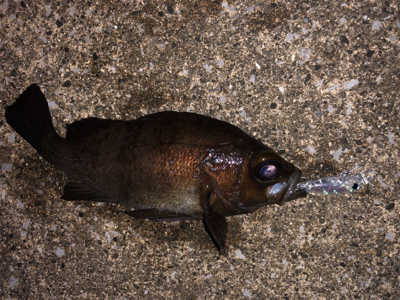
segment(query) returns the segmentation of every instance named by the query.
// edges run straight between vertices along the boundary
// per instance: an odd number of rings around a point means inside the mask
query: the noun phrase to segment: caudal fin
[[[52,123],[51,117],[47,101],[44,95],[37,84],[32,84],[23,92],[11,106],[6,107],[5,117],[8,124],[22,137],[28,142],[29,142],[40,154],[43,140],[57,134]]]

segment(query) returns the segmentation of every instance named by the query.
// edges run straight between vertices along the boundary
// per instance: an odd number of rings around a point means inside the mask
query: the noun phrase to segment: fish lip
[[[297,191],[296,189],[297,185],[301,178],[302,171],[296,168],[294,176],[292,177],[283,197],[281,202],[278,204],[282,205],[286,202],[289,201],[294,200],[301,197],[305,197],[306,193],[303,191]]]

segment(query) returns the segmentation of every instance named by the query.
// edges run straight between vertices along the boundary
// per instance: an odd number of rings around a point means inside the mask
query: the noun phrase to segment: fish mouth
[[[307,195],[306,191],[298,189],[296,189],[297,185],[300,180],[302,172],[298,169],[296,168],[294,173],[290,180],[287,188],[285,192],[284,196],[279,204],[279,205],[283,205],[285,202],[294,200],[302,197],[306,197]]]

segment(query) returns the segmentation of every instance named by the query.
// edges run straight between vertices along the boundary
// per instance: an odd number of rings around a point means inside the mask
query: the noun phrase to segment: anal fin
[[[125,213],[132,217],[140,219],[148,219],[158,221],[176,221],[194,219],[196,219],[188,215],[167,211],[162,211],[155,209],[140,209],[142,210],[125,211]]]
[[[64,188],[64,193],[61,198],[65,200],[72,200],[70,201],[79,200],[95,201],[102,202],[113,202],[113,201],[104,195],[88,186],[82,183],[68,183]]]

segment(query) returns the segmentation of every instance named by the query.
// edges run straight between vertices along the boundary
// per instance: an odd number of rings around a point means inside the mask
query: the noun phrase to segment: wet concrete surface
[[[0,99],[0,156],[1,160],[0,239],[0,295],[2,299],[305,299],[359,298],[397,299],[400,291],[399,232],[400,54],[400,23],[398,1],[223,1],[6,1],[0,3]],[[200,221],[154,222],[129,218],[117,205],[61,201],[62,187],[70,180],[46,162],[5,123],[4,111],[26,87],[38,82],[48,99],[55,126],[60,133],[65,133],[66,124],[89,116],[127,120],[151,113],[167,110],[196,112],[230,122],[270,146],[301,169],[307,178],[334,175],[358,165],[377,172],[372,184],[355,194],[338,196],[310,196],[279,206],[261,208],[253,214],[231,217],[229,221],[228,255],[220,256]]]

